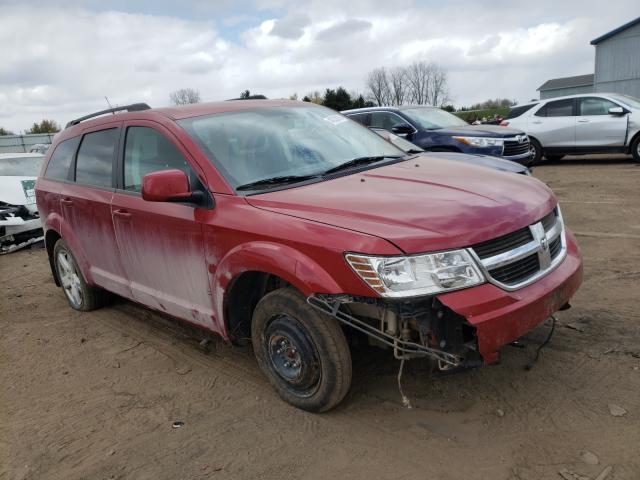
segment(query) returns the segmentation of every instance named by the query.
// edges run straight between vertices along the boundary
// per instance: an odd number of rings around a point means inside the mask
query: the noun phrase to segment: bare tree
[[[199,103],[201,101],[199,92],[197,90],[190,88],[183,88],[170,93],[170,100],[173,104],[178,106],[183,105]]]
[[[366,82],[369,96],[378,106],[389,105],[390,95],[389,81],[386,68],[384,67],[380,67],[369,72]]]
[[[442,67],[435,63],[431,63],[430,68],[431,78],[429,83],[428,81],[427,100],[428,104],[440,107],[450,100],[449,96],[448,81],[448,76],[446,71]]]
[[[407,81],[410,91],[409,99],[413,103],[419,105],[427,104],[429,99],[429,91],[432,74],[432,69],[431,64],[425,61],[418,62],[415,62],[407,67],[406,71]]]
[[[409,92],[408,91],[408,86],[406,68],[404,67],[397,67],[390,70],[388,77],[389,77],[390,103],[397,106],[404,104]]]

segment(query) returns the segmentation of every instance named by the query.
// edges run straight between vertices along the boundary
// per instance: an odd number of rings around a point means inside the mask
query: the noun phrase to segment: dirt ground
[[[559,326],[531,372],[523,369],[549,330],[543,325],[522,340],[526,348],[505,347],[500,364],[444,377],[432,377],[425,362],[413,361],[406,365],[403,387],[414,408],[403,408],[396,383],[398,364],[387,351],[355,350],[352,392],[336,410],[320,416],[299,411],[280,401],[258,369],[250,350],[213,341],[208,350],[199,345],[202,334],[123,299],[95,313],[77,313],[68,307],[61,291],[54,286],[43,249],[23,251],[0,258],[0,479],[230,479],[287,478],[324,479],[501,479],[640,480],[640,167],[627,158],[600,157],[595,159],[567,159],[535,168],[535,175],[552,186],[560,199],[566,222],[576,233],[585,258],[585,282],[572,301],[573,308],[558,314]],[[174,421],[185,422],[181,428],[171,428]]]

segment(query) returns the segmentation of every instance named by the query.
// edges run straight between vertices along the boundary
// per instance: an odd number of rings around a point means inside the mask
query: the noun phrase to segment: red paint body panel
[[[258,207],[374,235],[391,241],[406,253],[417,253],[469,246],[527,226],[540,219],[554,207],[556,202],[551,190],[541,182],[526,176],[496,171],[473,165],[459,164],[452,168],[451,161],[421,156],[415,159],[327,181],[285,190],[248,197],[250,203]]]
[[[344,252],[384,255],[425,252],[464,247],[509,233],[539,220],[557,204],[554,195],[544,184],[532,178],[424,156],[415,159],[319,183],[247,197],[237,195],[175,119],[231,111],[293,104],[286,101],[219,102],[221,103],[116,114],[118,127],[143,126],[156,129],[175,145],[214,198],[215,208],[208,209],[186,204],[147,202],[138,193],[84,186],[39,178],[36,187],[37,202],[46,232],[56,231],[67,241],[87,281],[228,337],[229,333],[225,315],[225,296],[231,284],[242,272],[257,271],[277,275],[307,295],[315,293],[346,294],[368,297],[378,296],[346,265]],[[480,350],[486,361],[491,361],[500,347],[527,332],[568,300],[581,281],[581,260],[572,236],[568,236],[569,253],[565,261],[553,272],[533,284],[515,292],[507,292],[489,284],[438,296],[441,301],[477,327]],[[58,134],[44,161],[43,173],[58,142],[116,123],[113,116],[85,121]],[[302,108],[315,108],[297,103]]]
[[[498,349],[516,340],[537,326],[569,301],[582,282],[582,258],[572,233],[567,229],[567,257],[556,269],[538,281],[524,288],[512,292],[508,292],[488,283],[483,285],[437,296],[439,300],[457,313],[465,317],[477,330],[479,352],[486,363],[492,363],[498,359]]]

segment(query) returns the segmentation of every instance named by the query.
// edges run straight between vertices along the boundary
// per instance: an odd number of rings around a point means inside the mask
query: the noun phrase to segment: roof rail
[[[66,124],[65,128],[69,128],[71,126],[76,125],[83,121],[102,115],[110,113],[114,113],[120,111],[125,111],[130,112],[147,110],[151,108],[148,104],[144,103],[136,103],[134,104],[112,108],[93,113],[76,119],[72,120]]]

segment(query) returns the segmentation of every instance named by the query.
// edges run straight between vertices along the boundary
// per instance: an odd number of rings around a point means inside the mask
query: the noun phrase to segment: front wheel
[[[543,152],[541,144],[536,140],[532,138],[530,140],[530,148],[532,155],[532,160],[531,165],[535,165],[539,164],[542,158]]]
[[[633,142],[631,148],[631,152],[635,161],[640,163],[640,136],[639,134]]]
[[[307,304],[304,297],[297,291],[291,288],[282,288],[268,294],[260,300],[253,314],[252,328],[252,339],[254,351],[259,365],[280,397],[293,406],[311,412],[321,412],[329,410],[341,402],[350,388],[352,373],[351,357],[346,338],[336,320],[320,313]]]

